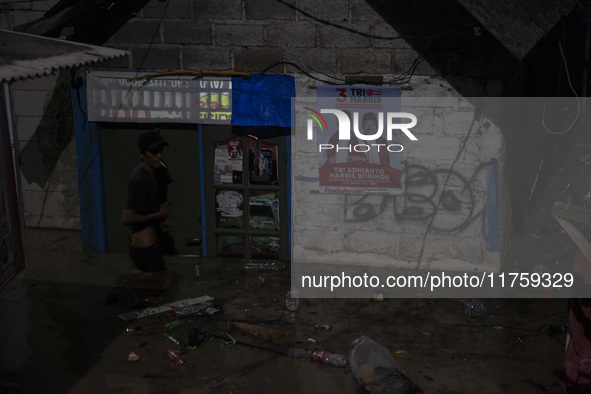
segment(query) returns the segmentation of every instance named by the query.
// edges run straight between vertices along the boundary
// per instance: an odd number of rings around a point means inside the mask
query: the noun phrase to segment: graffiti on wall
[[[497,237],[498,227],[494,222],[498,220],[499,190],[497,176],[497,162],[481,163],[468,178],[453,169],[429,169],[420,165],[406,165],[404,171],[405,175],[404,180],[405,193],[401,196],[345,196],[345,221],[366,221],[384,215],[389,207],[393,207],[395,219],[399,221],[404,220],[424,221],[430,224],[430,228],[443,232],[460,232],[465,229],[478,219],[482,217],[483,234]],[[484,178],[486,184],[474,186]],[[479,177],[483,172],[487,172],[484,177]]]

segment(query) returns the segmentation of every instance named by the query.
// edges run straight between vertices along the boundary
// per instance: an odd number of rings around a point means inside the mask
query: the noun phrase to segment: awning
[[[81,66],[129,55],[127,51],[80,43],[44,37],[0,29],[0,82],[6,82],[48,75],[62,69]]]

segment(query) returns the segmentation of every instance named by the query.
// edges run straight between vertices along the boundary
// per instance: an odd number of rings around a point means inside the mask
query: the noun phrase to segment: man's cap
[[[138,137],[137,144],[138,149],[141,150],[155,151],[164,146],[170,146],[166,141],[164,141],[159,132],[150,131],[152,132],[147,132],[143,133]]]

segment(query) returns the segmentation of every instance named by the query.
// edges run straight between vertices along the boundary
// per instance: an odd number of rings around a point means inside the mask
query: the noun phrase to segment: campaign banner
[[[317,86],[317,110],[308,108],[310,116],[316,121],[320,130],[317,134],[318,147],[319,187],[320,193],[338,194],[364,194],[397,195],[402,193],[401,174],[401,154],[402,150],[400,130],[387,126],[400,121],[393,116],[400,113],[401,91],[399,87],[365,86],[340,86]]]

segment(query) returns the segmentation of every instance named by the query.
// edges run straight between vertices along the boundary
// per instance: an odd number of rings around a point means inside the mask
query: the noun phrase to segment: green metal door
[[[264,140],[254,137],[233,134],[231,126],[209,126],[203,125],[203,136],[205,179],[205,202],[207,214],[207,256],[221,256],[251,259],[276,259],[285,261],[289,259],[287,201],[287,168],[286,137],[276,137]]]

